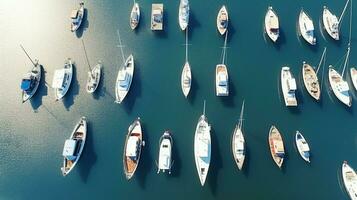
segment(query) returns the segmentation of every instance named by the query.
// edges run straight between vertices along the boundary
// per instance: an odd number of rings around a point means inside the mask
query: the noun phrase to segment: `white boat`
[[[217,17],[216,24],[217,22],[217,28],[220,34],[222,35],[227,31],[229,20],[228,13],[226,7],[223,5],[219,11]]]
[[[335,40],[339,40],[339,20],[337,16],[331,13],[329,9],[325,6],[324,5],[322,19],[324,27],[324,28],[328,34],[329,35]]]
[[[227,68],[225,64],[226,51],[226,47],[227,41],[228,32],[227,30],[225,37],[224,46],[222,52],[223,50],[222,57],[222,63],[217,65],[216,64],[215,78],[216,92],[216,96],[228,96],[229,94],[229,79],[228,72]]]
[[[357,72],[356,68],[352,67],[351,69],[350,67],[350,72],[351,80],[355,89],[357,90]]]
[[[89,73],[88,71],[88,75],[86,87],[86,91],[89,93],[94,93],[98,87],[98,86],[100,82],[101,74],[101,70],[102,66],[101,63],[98,63],[97,65],[93,67],[93,68]]]
[[[164,10],[163,4],[152,4],[151,24],[151,30],[163,30],[163,18]]]
[[[244,102],[243,100],[239,121],[235,128],[233,132],[232,141],[232,151],[234,160],[240,170],[242,170],[246,154],[245,151],[245,141],[244,136],[242,131],[243,121]]]
[[[201,185],[204,186],[207,176],[210,164],[211,158],[211,138],[210,133],[211,127],[208,123],[207,119],[205,115],[205,103],[204,101],[204,106],[203,113],[199,119],[196,128],[194,142],[194,152],[195,160],[197,171]]]
[[[278,16],[271,6],[269,6],[265,16],[265,30],[270,39],[274,42],[276,42],[279,37],[279,20]]]
[[[32,69],[25,74],[22,78],[21,83],[22,97],[22,101],[23,103],[30,99],[36,92],[38,88],[41,78],[42,72],[42,68],[40,64],[39,65],[38,60],[33,61],[25,50],[22,45],[20,45],[23,50],[32,63],[33,65]]]
[[[65,176],[69,174],[75,166],[79,160],[80,158],[85,145],[87,132],[87,125],[86,118],[82,117],[78,124],[75,127],[69,139],[66,140],[64,144],[63,152],[62,154],[64,158],[63,162],[63,166],[61,169],[63,176]]]
[[[342,163],[342,175],[345,188],[351,200],[357,200],[357,175],[353,168],[348,165],[347,161],[344,161],[343,165]]]
[[[140,10],[139,5],[138,3],[134,3],[134,4],[131,11],[130,18],[130,26],[132,30],[136,29],[140,21]]]
[[[73,71],[73,64],[70,58],[68,58],[65,62],[65,64],[63,69],[59,69],[55,71],[53,80],[52,85],[53,89],[54,87],[55,97],[56,101],[62,99],[68,91],[72,81]]]
[[[306,14],[304,10],[301,10],[299,16],[298,25],[300,34],[309,44],[314,45],[316,44],[316,39],[314,35],[314,25],[312,19]]]
[[[189,0],[180,0],[179,11],[179,23],[181,30],[185,30],[187,27],[189,23],[189,12],[190,8],[189,7]]]
[[[316,101],[320,100],[320,96],[321,94],[319,82],[317,75],[314,68],[310,65],[304,61],[303,63],[302,72],[304,85],[306,89],[310,96],[314,98]]]
[[[191,83],[192,77],[190,65],[188,61],[188,27],[186,30],[186,59],[185,59],[186,61],[183,67],[182,73],[181,76],[181,88],[183,93],[186,99],[190,91],[191,87]]]
[[[347,82],[343,78],[333,67],[331,64],[329,67],[329,74],[328,72],[329,82],[333,92],[337,98],[338,99],[347,106],[350,107],[351,107],[352,103],[352,100],[349,91],[349,86]]]
[[[80,2],[79,7],[80,8],[72,10],[70,18],[71,18],[71,31],[73,32],[78,30],[82,23],[84,15],[85,10],[84,7],[84,2]]]
[[[279,168],[281,168],[285,157],[285,153],[283,141],[280,133],[276,127],[275,126],[271,126],[269,133],[269,137],[268,138],[271,155],[274,161]]]
[[[160,138],[160,143],[159,141],[160,146],[158,158],[159,158],[158,161],[157,165],[158,169],[157,173],[161,173],[159,172],[161,171],[165,173],[166,169],[170,175],[173,162],[172,159],[172,149],[173,141],[171,135],[169,131],[165,131],[163,135]]]
[[[282,92],[284,97],[285,105],[288,106],[296,106],[298,105],[297,100],[295,94],[296,89],[297,89],[296,85],[296,81],[293,77],[291,73],[290,68],[286,66],[283,66],[281,72],[281,82]]]
[[[128,131],[125,142],[124,150],[123,155],[123,161],[124,173],[126,177],[127,180],[131,179],[134,174],[135,173],[139,163],[141,154],[142,148],[145,144],[143,140],[143,134],[141,125],[140,120],[140,118],[136,120],[129,126]]]
[[[310,150],[309,146],[307,142],[303,136],[299,131],[296,131],[295,140],[296,145],[300,155],[305,161],[310,163]]]

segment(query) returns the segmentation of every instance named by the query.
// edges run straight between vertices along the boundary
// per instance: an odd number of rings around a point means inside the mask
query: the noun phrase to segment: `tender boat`
[[[228,77],[228,73],[226,65],[222,64],[218,64],[217,66],[216,64],[216,96],[228,96],[229,94],[229,88]]]
[[[55,97],[56,101],[62,99],[68,91],[71,84],[73,73],[73,64],[70,58],[68,58],[65,62],[64,68],[63,69],[59,69],[55,71],[53,80],[52,85],[52,86],[54,89],[55,93]]]
[[[189,21],[189,0],[180,0],[179,11],[179,23],[181,30],[185,30],[187,28]]]
[[[101,74],[101,70],[102,66],[101,63],[98,63],[97,65],[93,67],[93,69],[89,72],[88,73],[88,77],[86,87],[86,91],[89,93],[94,93],[98,87],[98,86],[100,82]]]
[[[77,9],[72,10],[70,18],[71,18],[71,31],[73,32],[78,30],[82,23],[82,22],[84,15],[85,10],[84,7],[84,2],[82,2],[79,4],[79,8]]]
[[[232,141],[232,151],[234,160],[240,170],[242,170],[242,169],[244,162],[246,153],[245,152],[245,141],[244,136],[242,131],[243,121],[244,102],[243,100],[239,121],[235,128],[233,132]]]
[[[201,185],[204,186],[207,176],[210,164],[211,158],[211,138],[210,133],[211,127],[208,123],[207,119],[205,115],[205,103],[204,101],[204,106],[203,113],[199,119],[196,128],[194,142],[194,153],[196,166]]]
[[[20,45],[23,50],[32,63],[33,65],[32,69],[25,74],[22,78],[21,83],[22,97],[22,101],[23,103],[30,99],[36,92],[38,88],[41,78],[42,72],[42,68],[40,64],[39,65],[38,60],[33,61],[25,50],[22,45]]]
[[[353,67],[351,68],[350,69],[350,74],[353,85],[356,90],[357,90],[357,70]]]
[[[335,40],[339,40],[339,20],[337,16],[331,13],[329,9],[325,6],[324,5],[322,19],[324,27],[329,36]]]
[[[302,70],[303,80],[305,87],[310,96],[314,98],[315,100],[319,101],[320,99],[321,92],[318,78],[314,68],[310,65],[304,61],[303,64]]]
[[[191,87],[191,78],[192,80],[191,70],[190,66],[188,62],[186,62],[183,68],[181,78],[181,85],[182,91],[186,99],[190,91]]]
[[[281,82],[282,92],[284,97],[285,105],[288,106],[297,106],[297,100],[295,94],[296,89],[297,89],[296,85],[296,81],[293,77],[291,73],[290,68],[286,66],[283,66],[281,72]]]
[[[171,135],[169,131],[165,131],[163,135],[160,138],[160,143],[159,141],[160,146],[158,158],[159,158],[158,163],[157,165],[158,169],[157,173],[160,173],[160,171],[164,172],[167,170],[170,175],[173,162],[172,159],[172,149],[173,141]]]
[[[278,16],[271,6],[269,6],[265,16],[265,30],[270,39],[274,42],[276,42],[279,37],[279,20]]]
[[[138,166],[142,149],[145,143],[143,140],[143,136],[142,129],[140,121],[140,118],[136,120],[129,126],[128,131],[125,142],[123,157],[123,160],[124,172],[127,180],[131,179],[135,172]]]
[[[63,166],[61,169],[63,176],[65,176],[69,174],[75,166],[79,160],[81,156],[86,141],[87,129],[87,125],[86,118],[82,117],[78,124],[75,127],[69,139],[66,140],[64,144],[63,152],[62,154],[64,158],[63,162]]]
[[[328,72],[329,82],[333,92],[337,98],[338,99],[347,106],[350,107],[351,107],[352,103],[352,100],[349,91],[349,86],[347,82],[343,78],[333,67],[331,64],[329,67],[329,74]]]
[[[282,165],[284,160],[285,154],[284,146],[282,138],[280,133],[276,127],[275,126],[271,126],[269,133],[269,138],[268,136],[270,150],[272,157],[274,161],[277,165],[280,169]]]
[[[219,11],[217,17],[217,28],[220,34],[223,35],[227,30],[229,21],[228,14],[228,13],[225,6],[223,5]]]
[[[309,146],[307,142],[303,136],[299,131],[296,131],[295,140],[296,145],[300,155],[305,161],[310,163],[310,150]]]
[[[301,10],[299,16],[298,25],[300,34],[309,44],[314,45],[316,44],[316,39],[314,35],[314,25],[312,19],[306,14],[304,10]]]
[[[151,24],[151,30],[163,30],[163,15],[164,13],[163,8],[164,10],[163,4],[152,4]]]
[[[347,161],[343,161],[345,162],[342,165],[342,175],[345,188],[351,200],[357,200],[357,175],[353,168],[352,168],[348,165]]]
[[[117,76],[116,85],[116,90],[115,88],[116,94],[116,100],[115,102],[120,104],[123,101],[130,89],[134,73],[134,59],[132,55],[130,55],[126,60],[124,65],[122,69],[120,69]]]
[[[134,3],[134,4],[131,11],[130,18],[130,26],[132,30],[136,29],[140,21],[140,10],[139,5],[138,3]]]

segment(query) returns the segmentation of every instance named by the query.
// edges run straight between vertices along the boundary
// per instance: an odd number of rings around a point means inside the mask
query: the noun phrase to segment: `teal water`
[[[342,37],[340,42],[334,42],[325,33],[321,34],[319,23],[323,5],[327,5],[336,14],[342,11],[345,1],[277,1],[221,1],[211,0],[190,2],[191,10],[189,41],[189,58],[193,75],[193,87],[188,100],[183,97],[180,86],[180,77],[185,58],[184,33],[180,31],[177,19],[179,1],[163,0],[165,12],[165,31],[153,33],[150,29],[150,10],[152,1],[139,1],[142,13],[141,21],[137,31],[132,32],[127,21],[133,1],[85,1],[87,15],[83,29],[76,34],[69,32],[69,14],[79,1],[14,0],[2,0],[0,4],[0,61],[2,72],[0,88],[0,159],[0,199],[165,199],[308,199],[349,199],[341,183],[340,170],[343,160],[348,160],[352,167],[357,168],[356,91],[352,92],[354,101],[351,109],[345,108],[331,93],[326,79],[327,65],[324,72],[322,83],[322,102],[316,103],[304,90],[301,78],[301,67],[304,60],[316,65],[325,46],[327,47],[327,64],[341,65],[341,58],[346,52],[348,36],[348,11],[342,25]],[[53,90],[43,82],[32,101],[22,104],[19,86],[22,75],[30,68],[31,64],[20,49],[19,44],[23,45],[34,59],[38,57],[46,72],[42,78],[51,85],[54,70],[62,67],[65,59],[70,56],[76,63],[74,78],[71,89],[63,101],[55,102]],[[194,130],[206,99],[206,114],[212,127],[212,155],[211,166],[205,186],[201,188],[196,171],[193,153]],[[138,116],[142,119],[146,143],[137,173],[131,181],[126,181],[122,168],[122,156],[125,134],[129,125]],[[230,76],[230,97],[221,98],[215,97],[214,80],[215,65],[219,63],[224,39],[218,35],[215,24],[216,15],[222,4],[226,4],[230,17],[227,63]],[[64,179],[61,174],[63,140],[68,138],[74,126],[83,114],[87,117],[89,124],[88,140],[82,158],[74,171]],[[130,92],[122,106],[114,103],[114,84],[121,60],[116,33],[116,29],[120,29],[125,55],[134,54],[136,65],[134,81]],[[248,150],[244,171],[238,171],[233,160],[230,147],[231,135],[238,118],[242,101],[245,100],[244,130]],[[174,166],[172,175],[156,174],[156,164],[159,138],[166,128],[173,132],[174,144]],[[284,106],[280,89],[280,70],[283,65],[289,65],[297,79],[299,108],[290,110]],[[268,131],[272,124],[276,125],[283,135],[287,157],[283,169],[279,170],[272,161],[267,142]],[[89,59],[92,65],[101,59],[104,67],[103,79],[96,95],[88,95],[84,88],[88,71],[80,38],[85,41]],[[296,35],[296,20],[302,6],[314,20],[318,46],[310,47]],[[263,18],[269,4],[279,13],[282,34],[278,45],[274,45],[263,35]],[[296,129],[301,131],[310,144],[312,151],[312,162],[309,166],[300,158],[293,142]],[[356,37],[355,33],[352,38],[350,64],[357,64],[355,47]],[[356,25],[351,32],[356,33]]]

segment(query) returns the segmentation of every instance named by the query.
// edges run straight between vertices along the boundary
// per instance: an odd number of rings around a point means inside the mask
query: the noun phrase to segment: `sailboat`
[[[71,18],[71,31],[74,32],[78,30],[82,23],[85,12],[84,6],[84,2],[80,2],[79,7],[79,8],[72,10],[70,18]]]
[[[274,42],[276,42],[279,37],[280,33],[279,32],[279,20],[278,16],[274,10],[273,10],[272,6],[269,6],[265,16],[265,30],[270,39]]]
[[[136,29],[140,21],[140,11],[139,4],[135,2],[135,0],[134,1],[134,5],[133,5],[130,15],[130,26],[132,30]]]
[[[181,88],[183,93],[185,97],[186,99],[190,91],[191,87],[192,76],[191,71],[190,65],[188,61],[188,28],[186,28],[186,53],[185,64],[184,64],[181,76]]]
[[[275,126],[271,126],[269,133],[269,137],[268,138],[271,155],[274,161],[279,168],[281,168],[285,157],[285,153],[283,141],[281,135],[279,131]]]
[[[82,45],[84,50],[85,55],[89,70],[88,75],[87,81],[86,88],[87,93],[94,93],[98,87],[100,81],[101,75],[101,70],[102,66],[100,62],[91,69],[91,67],[89,63],[89,61],[84,43],[83,39],[82,41]]]
[[[22,103],[23,103],[30,99],[35,94],[37,90],[41,79],[42,71],[41,65],[38,62],[38,60],[33,61],[26,51],[21,44],[20,46],[33,65],[32,69],[25,74],[22,78],[21,82],[22,98]]]
[[[233,132],[232,141],[232,151],[234,160],[240,170],[242,170],[242,169],[244,162],[246,153],[245,152],[245,141],[244,136],[242,130],[243,122],[244,102],[243,100],[240,116],[239,121],[235,128]]]
[[[157,168],[158,167],[157,173],[159,173],[162,171],[164,174],[166,170],[167,170],[170,175],[173,162],[172,159],[172,150],[173,140],[170,132],[169,131],[165,131],[163,135],[160,138],[159,144],[160,146],[158,158]]]
[[[83,117],[81,119],[75,127],[69,139],[66,140],[64,146],[62,156],[63,154],[63,166],[61,169],[63,176],[65,176],[69,174],[76,165],[80,158],[85,145],[87,132],[87,124],[86,119],[87,118]]]
[[[332,14],[328,7],[326,6],[323,7],[323,12],[322,19],[324,27],[329,36],[335,40],[339,40],[340,33],[340,24],[342,20],[348,4],[349,2],[349,0],[347,0],[347,1],[343,10],[340,17],[338,18],[336,15]]]
[[[318,101],[320,100],[321,92],[319,81],[317,75],[318,72],[324,58],[325,58],[326,48],[325,48],[322,55],[319,65],[316,71],[314,67],[304,61],[303,64],[302,69],[302,73],[304,85],[307,91],[311,97]]]
[[[289,67],[285,66],[281,68],[281,82],[282,92],[284,97],[285,105],[288,106],[296,106],[298,105],[296,97],[295,92],[297,89],[296,85],[296,81],[294,77],[293,77]]]
[[[55,96],[56,101],[57,101],[63,98],[68,91],[72,81],[73,72],[73,68],[74,66],[72,61],[69,57],[65,62],[64,67],[63,69],[59,69],[55,70],[52,86],[54,88]]]
[[[314,25],[312,20],[310,16],[302,9],[301,10],[299,16],[298,25],[298,29],[300,34],[309,44],[314,45],[316,44],[316,39],[314,35]]]
[[[211,158],[211,137],[210,135],[211,127],[208,123],[207,119],[205,115],[205,100],[204,103],[203,113],[199,119],[196,128],[194,140],[194,152],[195,160],[197,171],[201,185],[204,186],[207,176],[210,164]]]
[[[310,163],[310,150],[309,146],[307,142],[303,136],[299,131],[296,131],[295,140],[296,145],[300,155],[306,162]]]
[[[189,4],[189,0],[180,0],[179,11],[179,23],[181,30],[185,30],[187,27],[189,23],[189,9],[190,11]]]
[[[119,30],[117,31],[118,35],[119,41],[122,57],[123,63],[124,61],[122,68],[119,69],[116,81],[115,90],[116,99],[115,102],[120,104],[125,98],[127,95],[130,89],[134,73],[134,59],[132,54],[125,60],[124,54],[123,51],[123,47],[121,43],[120,35]]]
[[[228,96],[229,94],[229,79],[228,72],[227,68],[225,64],[226,50],[227,38],[228,32],[227,30],[225,37],[224,45],[223,49],[222,58],[222,63],[217,65],[216,66],[215,76],[216,92],[216,96]]]
[[[357,175],[353,168],[348,165],[347,161],[344,161],[342,165],[342,171],[341,169],[342,174],[343,182],[346,190],[351,200],[357,200]]]
[[[223,5],[219,11],[217,17],[216,24],[217,22],[217,28],[220,34],[222,35],[227,31],[229,20],[228,13],[226,7]]]
[[[357,89],[357,72],[356,68],[352,67],[351,69],[350,67],[350,72],[351,80],[356,91]]]

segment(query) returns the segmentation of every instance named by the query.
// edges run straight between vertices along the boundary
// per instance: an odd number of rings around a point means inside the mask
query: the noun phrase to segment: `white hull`
[[[57,101],[63,98],[67,93],[70,87],[72,81],[73,73],[73,64],[71,60],[72,59],[68,59],[65,64],[64,68],[65,70],[65,74],[63,84],[61,88],[56,88],[54,89],[55,93],[55,97],[56,101]]]
[[[351,200],[357,200],[357,175],[355,171],[348,165],[346,161],[342,164],[342,175],[345,188]]]
[[[324,6],[322,18],[323,24],[325,29],[329,36],[335,40],[339,40],[339,21],[337,16],[331,13],[329,9],[325,6]]]
[[[352,67],[350,70],[350,74],[353,85],[356,91],[357,89],[357,70],[356,69]]]
[[[181,30],[185,30],[187,28],[189,21],[189,0],[180,0],[179,11],[179,23]]]
[[[22,91],[22,101],[23,103],[27,101],[28,100],[33,97],[33,96],[36,92],[39,86],[41,79],[42,73],[42,69],[40,64],[36,64],[29,73],[30,73],[35,77],[36,81],[35,85],[34,86],[31,90],[32,91]]]
[[[302,10],[301,11],[299,15],[298,25],[300,34],[309,44],[314,45],[316,44],[316,39],[314,35],[314,27],[312,19]]]
[[[279,37],[279,19],[277,15],[273,9],[272,7],[269,7],[265,16],[265,30],[270,39],[274,42],[276,42]]]
[[[100,83],[101,73],[101,64],[97,64],[92,70],[91,72],[88,72],[88,78],[86,87],[86,91],[89,93],[94,93],[98,87],[99,83]]]
[[[289,67],[283,67],[281,71],[281,85],[285,103],[286,106],[296,106],[298,105],[297,102],[295,95],[296,86],[296,82],[291,73]],[[295,88],[294,86],[295,84]]]
[[[338,99],[344,104],[349,107],[352,105],[350,93],[349,95],[349,88],[348,84],[339,73],[330,66],[328,75],[329,79],[329,82],[333,92],[337,98]]]
[[[191,84],[192,78],[191,70],[190,66],[188,62],[186,62],[183,68],[181,76],[181,85],[182,91],[186,99],[189,93],[191,88]]]
[[[232,150],[234,159],[240,171],[241,170],[242,170],[245,158],[245,141],[244,136],[241,129],[240,129],[238,125],[237,125],[233,133],[232,140]]]
[[[229,94],[229,78],[227,69],[226,65],[222,64],[218,64],[219,65],[216,65],[215,81],[216,87],[216,96],[228,96]]]
[[[217,28],[220,34],[222,35],[227,31],[229,20],[228,14],[227,10],[225,6],[222,6],[218,13],[216,22],[217,24]]]
[[[319,82],[315,69],[308,64],[304,62],[303,63],[302,72],[304,85],[307,91],[311,97],[318,101],[320,100],[320,96],[321,94]]]
[[[119,70],[116,82],[115,92],[116,96],[116,103],[121,103],[127,95],[127,94],[129,91],[131,86],[134,73],[134,67],[135,67],[134,63],[134,59],[132,55],[130,55],[127,59],[123,67]],[[123,77],[121,76],[125,76],[123,81]]]
[[[85,10],[84,8],[84,4],[82,1],[80,4],[80,8],[78,10],[78,15],[76,19],[72,19],[71,26],[71,31],[74,32],[78,30],[82,23],[84,15]]]
[[[305,161],[310,163],[310,150],[309,146],[307,142],[303,136],[299,131],[297,131],[295,137],[295,143],[296,145],[300,155]]]
[[[172,163],[172,149],[173,141],[171,135],[168,131],[164,131],[166,132],[160,137],[160,143],[159,141],[160,146],[158,160],[157,166],[158,164],[158,169],[157,173],[168,171],[169,174],[171,174]]]
[[[140,21],[140,10],[139,5],[138,3],[134,3],[134,4],[131,11],[130,17],[130,21],[129,21],[131,29],[133,30],[136,29]]]

